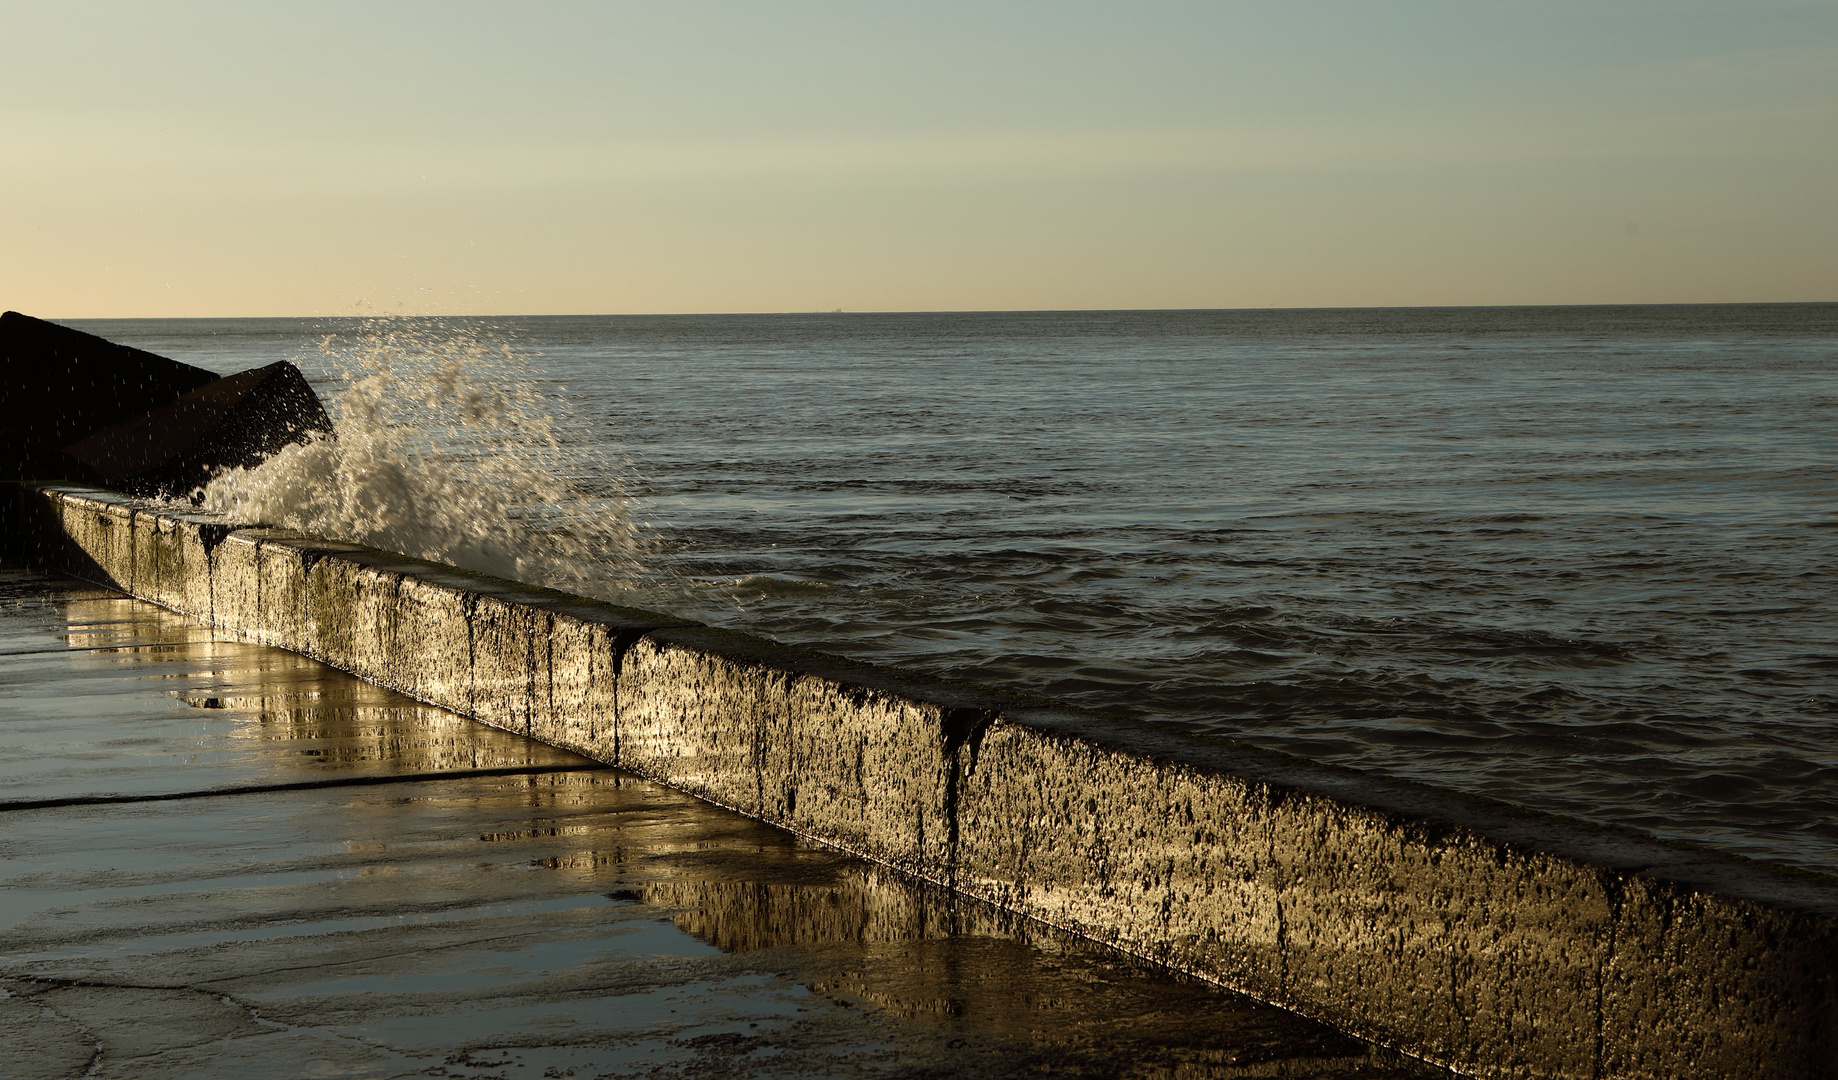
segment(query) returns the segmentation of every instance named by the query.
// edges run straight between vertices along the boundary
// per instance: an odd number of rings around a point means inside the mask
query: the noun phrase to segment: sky
[[[1282,2],[681,2],[47,3],[0,0],[6,35],[0,70],[0,306],[50,318],[203,316],[1286,307],[1838,300],[1838,2],[1294,0]]]

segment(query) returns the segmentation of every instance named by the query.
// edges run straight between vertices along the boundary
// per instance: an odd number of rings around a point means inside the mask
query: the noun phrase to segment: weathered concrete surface
[[[28,489],[19,507],[21,529],[49,563],[514,731],[527,733],[965,892],[1472,1073],[1502,1077],[1814,1077],[1838,1074],[1838,886],[1741,860],[1424,788],[866,665],[334,543],[161,511],[104,492]]]
[[[1291,1014],[1195,982],[541,744],[406,699],[299,656],[250,643],[108,590],[0,570],[0,1077],[10,1079],[290,1077],[1003,1077],[1432,1080],[1441,1073]],[[128,790],[180,798],[18,810],[18,792],[81,798]],[[374,779],[370,786],[287,791],[282,784]],[[530,771],[487,777],[467,774],[477,764],[519,765]]]

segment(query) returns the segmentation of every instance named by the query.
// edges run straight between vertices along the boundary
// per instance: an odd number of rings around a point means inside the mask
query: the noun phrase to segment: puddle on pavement
[[[1446,1075],[1273,1008],[1186,979],[609,769],[4,812],[0,854],[0,1075],[26,1077],[752,1077],[1425,1077]],[[557,759],[506,743],[515,737],[410,702],[287,654],[217,639],[148,606],[15,573],[0,604],[0,641],[17,650],[36,630],[76,640],[104,622],[114,651],[35,655],[28,668],[0,655],[0,799],[31,783],[30,757],[57,718],[105,702],[66,746],[149,722],[157,749],[69,753],[56,764],[66,788],[117,784],[123,754],[151,781],[175,738],[252,776],[313,772],[302,742],[351,767],[428,768],[450,760]],[[222,765],[165,769],[165,782],[221,783]],[[43,712],[54,680],[76,669],[77,701]],[[226,707],[196,710],[186,703],[208,690]],[[175,732],[172,717],[204,716],[203,726]],[[44,596],[68,593],[61,625]]]

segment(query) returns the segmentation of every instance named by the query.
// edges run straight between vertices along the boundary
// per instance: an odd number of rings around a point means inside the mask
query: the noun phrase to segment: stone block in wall
[[[260,534],[267,530],[230,530],[213,551],[210,582],[212,621],[217,625],[267,644],[273,644],[265,630],[262,603],[260,566]]]
[[[530,736],[532,714],[547,709],[549,681],[548,613],[520,601],[514,593],[482,582],[472,593],[470,614],[473,691],[473,715],[484,722]]]
[[[313,656],[309,575],[312,567],[333,553],[361,550],[354,545],[340,545],[281,529],[253,528],[235,531],[224,543],[230,547],[225,576],[214,575],[213,605],[224,624],[258,641]],[[230,611],[245,613],[230,618]]]
[[[618,758],[615,764],[653,778],[671,776],[679,789],[760,817],[765,806],[760,796],[762,733],[774,727],[773,704],[780,698],[764,681],[782,681],[786,676],[734,658],[710,654],[647,634],[638,638],[623,654],[618,680]]]
[[[127,499],[107,493],[85,491],[59,491],[63,496],[54,503],[56,517],[66,541],[55,554],[58,568],[79,577],[130,592],[134,590],[133,571],[134,526],[132,505]]]
[[[171,512],[167,510],[137,507],[132,510],[133,543],[131,572],[137,594],[165,607],[209,622],[215,622],[213,591],[215,550],[235,526],[216,515]]]
[[[1273,833],[1284,922],[1285,1001],[1303,1003],[1318,1016],[1359,1017],[1362,1028],[1382,1040],[1408,1032],[1415,1051],[1442,1062],[1485,1060],[1506,1045],[1553,1076],[1591,1076],[1592,1043],[1575,1032],[1593,1029],[1597,1014],[1596,981],[1608,956],[1608,910],[1598,874],[1587,867],[1522,852],[1471,832],[1301,791],[1285,799]],[[1495,1075],[1515,1075],[1519,1065],[1512,1059],[1488,1061]]]
[[[399,644],[400,572],[396,567],[378,565],[362,551],[323,559],[314,569],[318,575],[336,581],[346,609],[340,615],[346,628],[341,653],[328,655],[326,661],[369,680],[390,687],[401,686],[408,669],[421,654],[412,650],[405,655]]]
[[[682,622],[670,617],[596,602],[405,557],[353,547],[324,554],[300,605],[313,652],[321,659],[425,701],[604,760],[613,757],[614,682],[622,646],[640,631]],[[333,595],[344,597],[337,606],[326,602]]]
[[[394,686],[421,699],[470,715],[476,715],[471,616],[474,603],[469,587],[470,577],[456,572],[439,573],[405,568],[397,586],[397,602],[392,625],[394,655],[399,666],[392,676]]]
[[[1838,921],[1811,880],[1795,888],[1757,876],[1731,875],[1741,864],[1693,860],[1690,848],[1674,851],[1672,861],[1616,881],[1613,955],[1604,969],[1601,993],[1601,1074],[1611,1076],[1763,1076],[1791,1080],[1838,1076]]]
[[[645,632],[690,624],[685,620],[637,609],[550,593],[542,601],[551,618],[549,625],[549,712],[533,717],[532,736],[603,762],[617,762],[620,750],[617,703],[618,681],[626,649]]]
[[[301,651],[307,655],[341,669],[358,673],[352,665],[362,659],[357,646],[364,632],[359,622],[365,617],[360,592],[355,586],[356,567],[333,556],[341,554],[355,554],[364,550],[355,545],[300,542],[292,545],[301,578],[301,615],[305,644]]]
[[[966,766],[960,794],[959,888],[1076,932],[1270,998],[1279,995],[1282,984],[1282,914],[1271,850],[1273,811],[1268,794],[1242,777],[1136,752],[1101,739],[1102,719],[1061,710],[1023,708],[1010,710],[984,734]]]
[[[991,701],[961,687],[937,684],[704,626],[645,633],[625,653],[618,681],[619,764],[708,799],[939,880],[950,875],[956,838],[955,799],[957,756],[971,727],[988,713]]]
[[[618,628],[587,613],[553,608],[550,613],[549,710],[533,718],[532,736],[544,742],[602,761],[614,761],[617,755],[616,720],[616,677],[624,642]]]
[[[846,847],[939,881],[951,881],[957,864],[959,760],[968,729],[982,719],[982,703],[966,704],[888,687],[851,671],[833,672],[803,672],[791,685],[783,706],[794,722],[765,745],[768,775],[781,777],[780,787],[761,785],[773,819],[806,834],[839,838]]]

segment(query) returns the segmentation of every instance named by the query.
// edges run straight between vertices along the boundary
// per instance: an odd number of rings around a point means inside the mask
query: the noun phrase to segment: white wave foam
[[[530,376],[528,358],[488,330],[424,319],[396,317],[368,320],[353,334],[326,336],[319,348],[343,387],[326,402],[338,434],[285,449],[253,469],[227,471],[202,491],[202,506],[235,517],[362,544],[565,591],[630,602],[644,575],[645,544],[627,509],[623,488],[607,479],[623,474],[624,463],[606,459],[599,440],[566,438],[573,415],[559,393],[544,392]]]

